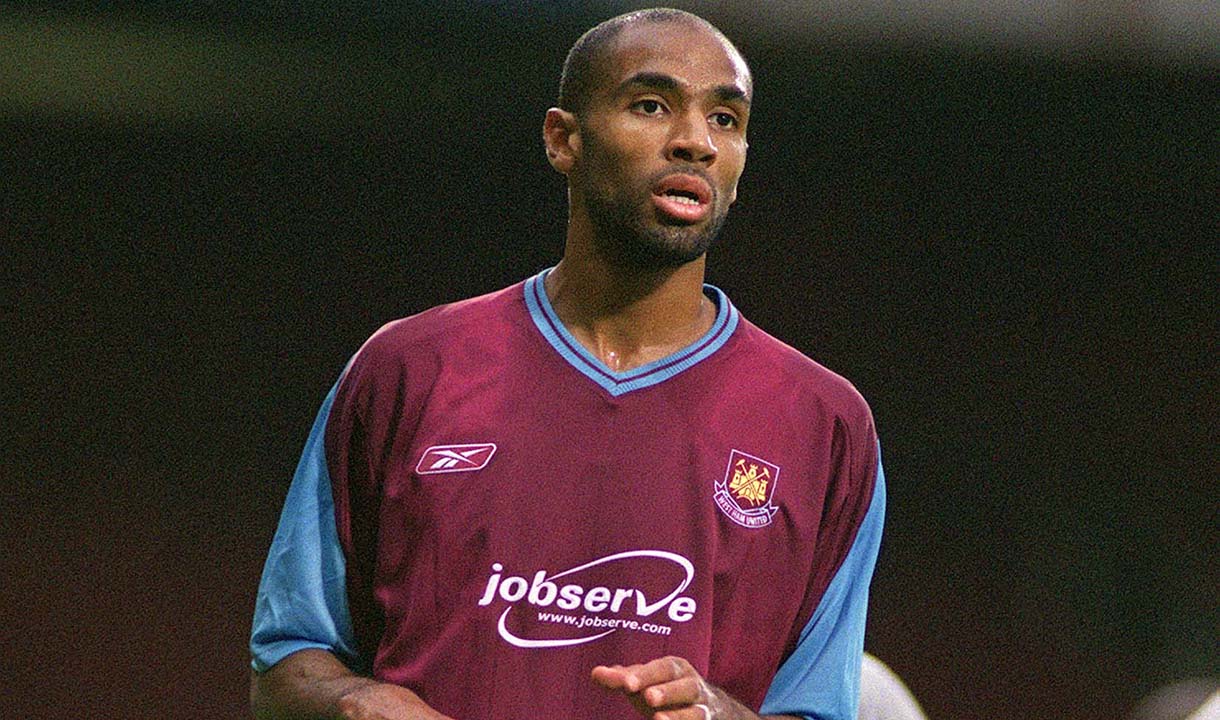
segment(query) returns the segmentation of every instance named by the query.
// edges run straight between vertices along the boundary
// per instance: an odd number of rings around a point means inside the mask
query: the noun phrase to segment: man
[[[705,254],[734,200],[745,160],[753,79],[740,54],[713,26],[686,12],[653,9],[615,18],[582,35],[565,62],[559,105],[546,113],[543,135],[549,162],[568,178],[570,213],[564,255],[558,266],[501,292],[432,310],[385,326],[354,356],[320,411],[293,483],[260,586],[252,639],[254,712],[268,718],[518,719],[647,717],[656,720],[735,720],[763,716],[853,719],[856,711],[867,590],[880,539],[885,490],[869,408],[849,384],[745,321],[720,290],[703,285]]]

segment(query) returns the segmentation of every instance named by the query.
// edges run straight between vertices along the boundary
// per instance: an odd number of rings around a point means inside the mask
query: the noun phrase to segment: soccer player
[[[649,10],[616,17],[582,35],[565,61],[558,106],[547,111],[542,132],[550,164],[569,179],[569,220],[563,257],[555,267],[499,292],[430,310],[384,326],[353,356],[319,412],[288,495],[259,589],[252,636],[252,704],[258,717],[421,720],[562,719],[744,720],[762,717],[855,719],[867,594],[881,535],[885,488],[870,410],[852,385],[746,321],[722,291],[703,283],[706,253],[734,201],[744,164],[753,87],[750,71],[736,48],[706,21],[678,10]]]

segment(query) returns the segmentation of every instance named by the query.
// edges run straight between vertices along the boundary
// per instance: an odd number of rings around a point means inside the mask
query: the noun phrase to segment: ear
[[[566,175],[570,172],[580,154],[581,148],[581,139],[578,121],[573,113],[557,108],[550,108],[546,114],[543,130],[544,140],[548,161],[557,171]]]

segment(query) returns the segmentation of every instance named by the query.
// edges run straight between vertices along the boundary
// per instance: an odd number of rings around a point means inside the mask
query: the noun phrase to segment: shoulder
[[[873,426],[871,411],[865,398],[848,379],[814,360],[795,348],[769,334],[743,317],[739,324],[740,343],[737,354],[737,361],[747,363],[752,375],[772,384],[779,396],[790,398],[792,402],[812,406],[818,411],[855,425]]]
[[[340,380],[339,399],[344,402],[353,401],[362,406],[379,399],[384,403],[420,401],[443,373],[450,372],[466,375],[495,364],[505,338],[517,334],[517,327],[528,319],[520,283],[492,293],[431,308],[418,314],[389,322],[369,337],[348,363]]]
[[[352,367],[383,367],[445,354],[451,348],[484,338],[495,338],[523,313],[522,283],[498,291],[456,302],[436,306],[417,314],[389,322],[372,334],[352,359]]]

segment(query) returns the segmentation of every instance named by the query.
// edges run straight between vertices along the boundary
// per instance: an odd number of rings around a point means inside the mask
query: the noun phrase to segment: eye
[[[726,129],[734,128],[738,126],[738,119],[730,113],[724,112],[718,112],[711,115],[710,120],[714,124],[719,128]]]
[[[645,115],[659,115],[665,110],[664,106],[658,101],[654,99],[644,99],[635,103],[633,106],[637,111]]]

